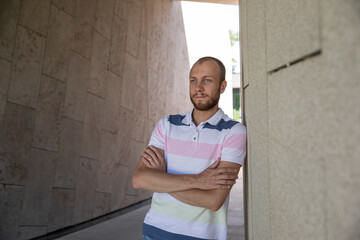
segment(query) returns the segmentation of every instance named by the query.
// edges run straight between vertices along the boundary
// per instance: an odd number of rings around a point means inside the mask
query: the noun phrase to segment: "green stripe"
[[[165,215],[173,217],[178,219],[185,220],[192,222],[200,222],[205,223],[216,224],[226,226],[227,222],[226,210],[224,205],[217,211],[215,212],[205,208],[193,206],[187,204],[179,203],[174,201],[153,196],[152,201],[151,210]]]

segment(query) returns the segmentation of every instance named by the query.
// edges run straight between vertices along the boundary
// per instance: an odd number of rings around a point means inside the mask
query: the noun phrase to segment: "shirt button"
[[[193,140],[196,140],[196,137],[194,137]]]

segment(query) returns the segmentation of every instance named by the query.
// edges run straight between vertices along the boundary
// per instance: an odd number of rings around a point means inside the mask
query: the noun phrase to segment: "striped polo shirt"
[[[171,174],[198,174],[207,168],[220,156],[222,161],[227,161],[236,163],[242,165],[246,154],[246,128],[241,124],[231,119],[219,108],[216,114],[206,121],[202,122],[197,126],[193,123],[192,116],[192,111],[185,114],[171,115],[160,120],[153,131],[149,144],[164,150],[164,155],[167,166],[167,172]],[[143,226],[143,234],[155,239],[168,240],[179,239],[183,240],[192,239],[221,239],[226,240],[227,230],[227,220],[228,202],[229,198],[227,198],[223,206],[217,211],[213,211],[208,209],[187,204],[180,201],[166,193],[158,193],[154,192],[152,200],[151,207],[145,218]]]

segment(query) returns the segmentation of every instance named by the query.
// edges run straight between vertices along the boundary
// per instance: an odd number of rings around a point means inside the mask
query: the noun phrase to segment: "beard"
[[[191,96],[190,97],[191,101],[193,105],[196,110],[205,111],[209,110],[216,106],[218,104],[220,97],[220,87],[216,94],[215,94],[211,96],[207,95],[202,95],[207,97],[209,98],[205,101],[196,102],[196,99],[194,99],[195,94]]]

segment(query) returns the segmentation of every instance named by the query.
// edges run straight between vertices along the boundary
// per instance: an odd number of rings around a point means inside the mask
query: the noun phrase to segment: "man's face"
[[[209,110],[217,106],[220,96],[220,94],[224,92],[226,85],[226,81],[224,81],[220,84],[220,71],[219,67],[215,61],[209,60],[199,64],[200,63],[195,64],[190,73],[190,97],[195,109],[203,111]]]

